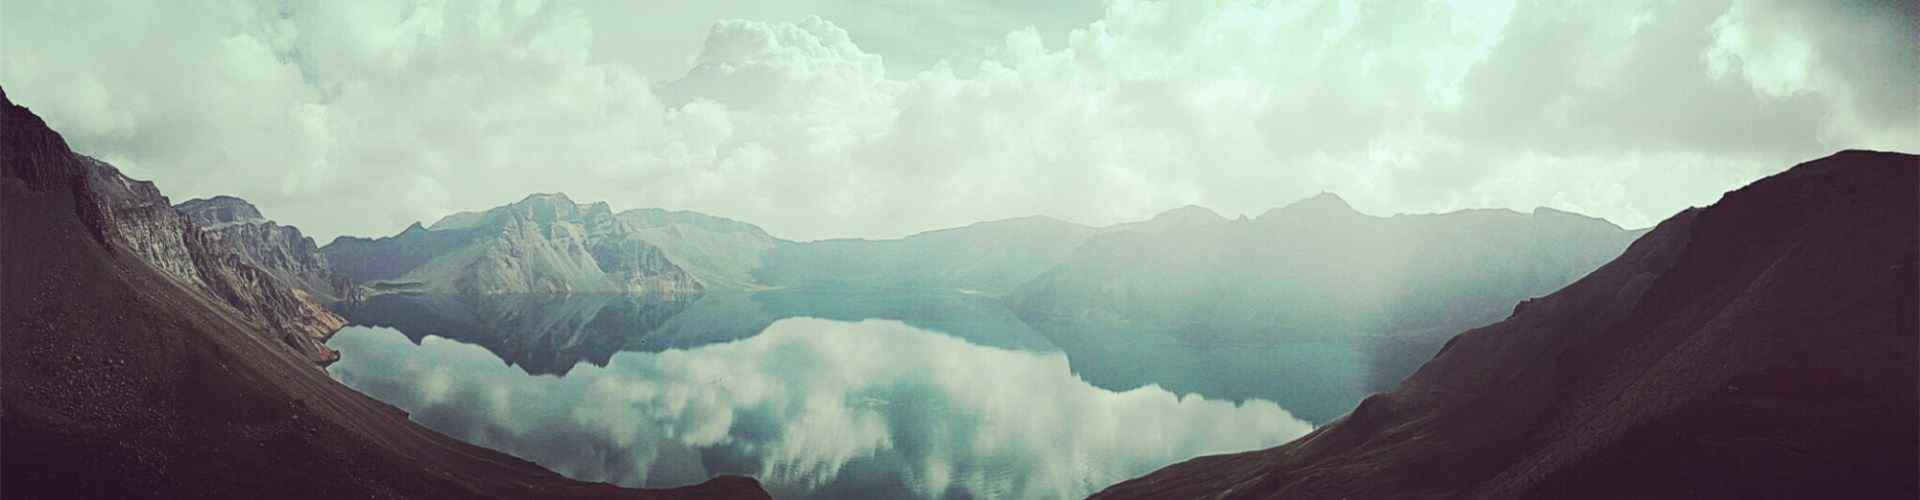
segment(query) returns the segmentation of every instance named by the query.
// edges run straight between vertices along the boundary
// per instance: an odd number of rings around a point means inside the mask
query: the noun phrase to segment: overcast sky
[[[1323,190],[1341,194],[1362,211],[1380,215],[1487,207],[1556,207],[1641,227],[1794,163],[1850,147],[1920,151],[1920,51],[1915,2],[1724,0],[1616,1],[1033,2],[1018,0],[448,2],[0,0],[0,87],[42,116],[76,148],[157,183],[177,201],[222,193],[241,196],[325,242],[340,234],[383,235],[456,211],[482,209],[553,190],[616,207],[690,209],[749,221],[787,238],[886,237],[983,220],[1042,214],[1092,224],[1140,219],[1188,203],[1249,216]]]

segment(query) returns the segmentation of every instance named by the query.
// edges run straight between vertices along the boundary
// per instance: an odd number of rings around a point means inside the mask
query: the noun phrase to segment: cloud
[[[393,233],[409,222],[506,203],[533,191],[559,191],[624,207],[688,208],[753,221],[784,237],[890,236],[987,219],[1044,214],[1096,224],[1143,218],[1155,211],[1194,202],[1232,213],[1254,213],[1320,191],[1339,192],[1364,211],[1382,213],[1554,205],[1641,226],[1791,164],[1849,147],[1919,150],[1920,52],[1913,43],[1917,7],[1907,2],[1818,3],[1783,0],[1642,1],[1568,5],[1531,0],[1386,3],[1347,0],[1291,2],[1113,0],[1101,7],[956,0],[929,4],[797,2],[748,9],[728,3],[649,10],[626,2],[427,1],[405,4],[199,0],[161,3],[0,1],[0,85],[42,114],[79,148],[153,179],[177,197],[232,194],[250,198],[273,217],[320,235]]]
[[[578,478],[657,486],[698,482],[708,471],[753,473],[778,494],[833,497],[833,487],[873,493],[902,479],[917,497],[938,497],[960,491],[972,497],[1021,498],[1078,496],[1186,457],[1269,447],[1308,433],[1312,427],[1269,401],[1239,403],[1175,395],[1154,385],[1119,393],[1098,389],[1072,374],[1063,353],[994,349],[894,321],[843,322],[808,318],[781,319],[749,339],[693,349],[616,355],[606,367],[579,364],[564,378],[529,376],[478,347],[430,337],[416,347],[391,329],[350,329],[332,341],[350,355],[328,369],[344,383],[408,410],[416,420],[450,435],[514,453]]]

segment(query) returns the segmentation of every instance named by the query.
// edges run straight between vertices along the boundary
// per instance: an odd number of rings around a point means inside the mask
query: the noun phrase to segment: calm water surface
[[[651,487],[685,485],[725,472],[757,476],[779,498],[1063,498],[1084,496],[1102,487],[1193,456],[1271,447],[1308,432],[1312,424],[1268,399],[1186,390],[1183,397],[1153,384],[1116,391],[1085,381],[1066,354],[989,300],[963,296],[838,293],[715,295],[689,302],[644,301],[621,297],[518,298],[382,297],[346,312],[355,323],[329,341],[345,356],[327,370],[347,385],[408,411],[416,421],[454,437],[526,458],[578,479]],[[1239,381],[1228,380],[1215,393],[1246,392]],[[1302,358],[1343,364],[1339,355]],[[1182,382],[1208,389],[1208,376]],[[1326,380],[1285,385],[1347,384]]]

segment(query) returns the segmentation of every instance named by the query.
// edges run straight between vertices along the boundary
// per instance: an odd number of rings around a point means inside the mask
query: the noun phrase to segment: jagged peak
[[[530,195],[518,202],[502,207],[509,213],[519,213],[538,221],[551,221],[571,219],[579,216],[585,206],[577,203],[563,193],[555,192],[551,193],[535,193]]]
[[[1568,217],[1586,219],[1600,220],[1600,218],[1578,213],[1545,206],[1537,206],[1531,212],[1532,215],[1546,217]]]
[[[1316,209],[1320,210],[1333,209],[1356,212],[1348,202],[1335,193],[1323,191],[1313,196],[1285,205],[1282,209]]]
[[[466,211],[462,211],[446,215],[432,224],[426,226],[428,230],[437,231],[466,228],[471,226],[479,221],[484,220],[486,216],[486,212]]]
[[[597,201],[597,202],[577,204],[578,211],[588,214],[603,214],[608,216],[612,216],[613,212],[609,203],[604,201]]]
[[[1255,219],[1268,219],[1284,214],[1290,217],[1298,217],[1302,216],[1315,218],[1334,217],[1345,217],[1366,215],[1354,209],[1345,199],[1334,193],[1324,191],[1315,195],[1269,210]]]
[[[535,202],[537,201],[542,202],[561,201],[563,200],[568,203],[573,203],[573,201],[567,194],[560,192],[550,192],[546,193],[532,193],[525,197],[519,203]]]
[[[266,220],[255,205],[241,198],[225,195],[219,195],[208,198],[195,198],[174,205],[175,209],[203,227],[211,227],[234,223],[262,222]]]
[[[250,202],[238,197],[229,195],[216,195],[205,198],[193,198],[181,203],[183,205],[193,203],[207,203],[238,204],[252,206]]]

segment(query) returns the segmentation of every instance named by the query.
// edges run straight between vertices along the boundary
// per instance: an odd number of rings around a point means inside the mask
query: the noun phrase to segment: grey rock
[[[655,296],[687,297],[701,295],[705,288],[688,272],[667,258],[665,251],[641,238],[633,228],[616,218],[606,203],[578,204],[562,194],[534,194],[521,201],[479,213],[456,214],[428,229],[417,223],[394,237],[375,239],[341,238],[321,249],[338,271],[376,293],[398,288],[411,292],[463,295],[620,293]]]
[[[176,210],[186,216],[211,238],[225,242],[250,264],[268,272],[324,302],[351,300],[353,288],[350,281],[343,276],[335,274],[313,240],[295,227],[279,225],[263,217],[255,206],[237,197],[218,196],[210,199],[193,199],[175,206]]]
[[[204,230],[186,215],[176,210],[151,182],[130,179],[105,162],[81,156],[86,183],[106,228],[105,237],[189,289],[200,291],[234,308],[246,322],[281,341],[309,359],[324,364],[337,360],[340,354],[324,345],[324,340],[346,323],[343,319],[324,308],[314,296],[301,288],[299,281],[277,276],[273,271],[256,263],[243,249],[261,245],[256,238],[233,238],[219,230]]]

